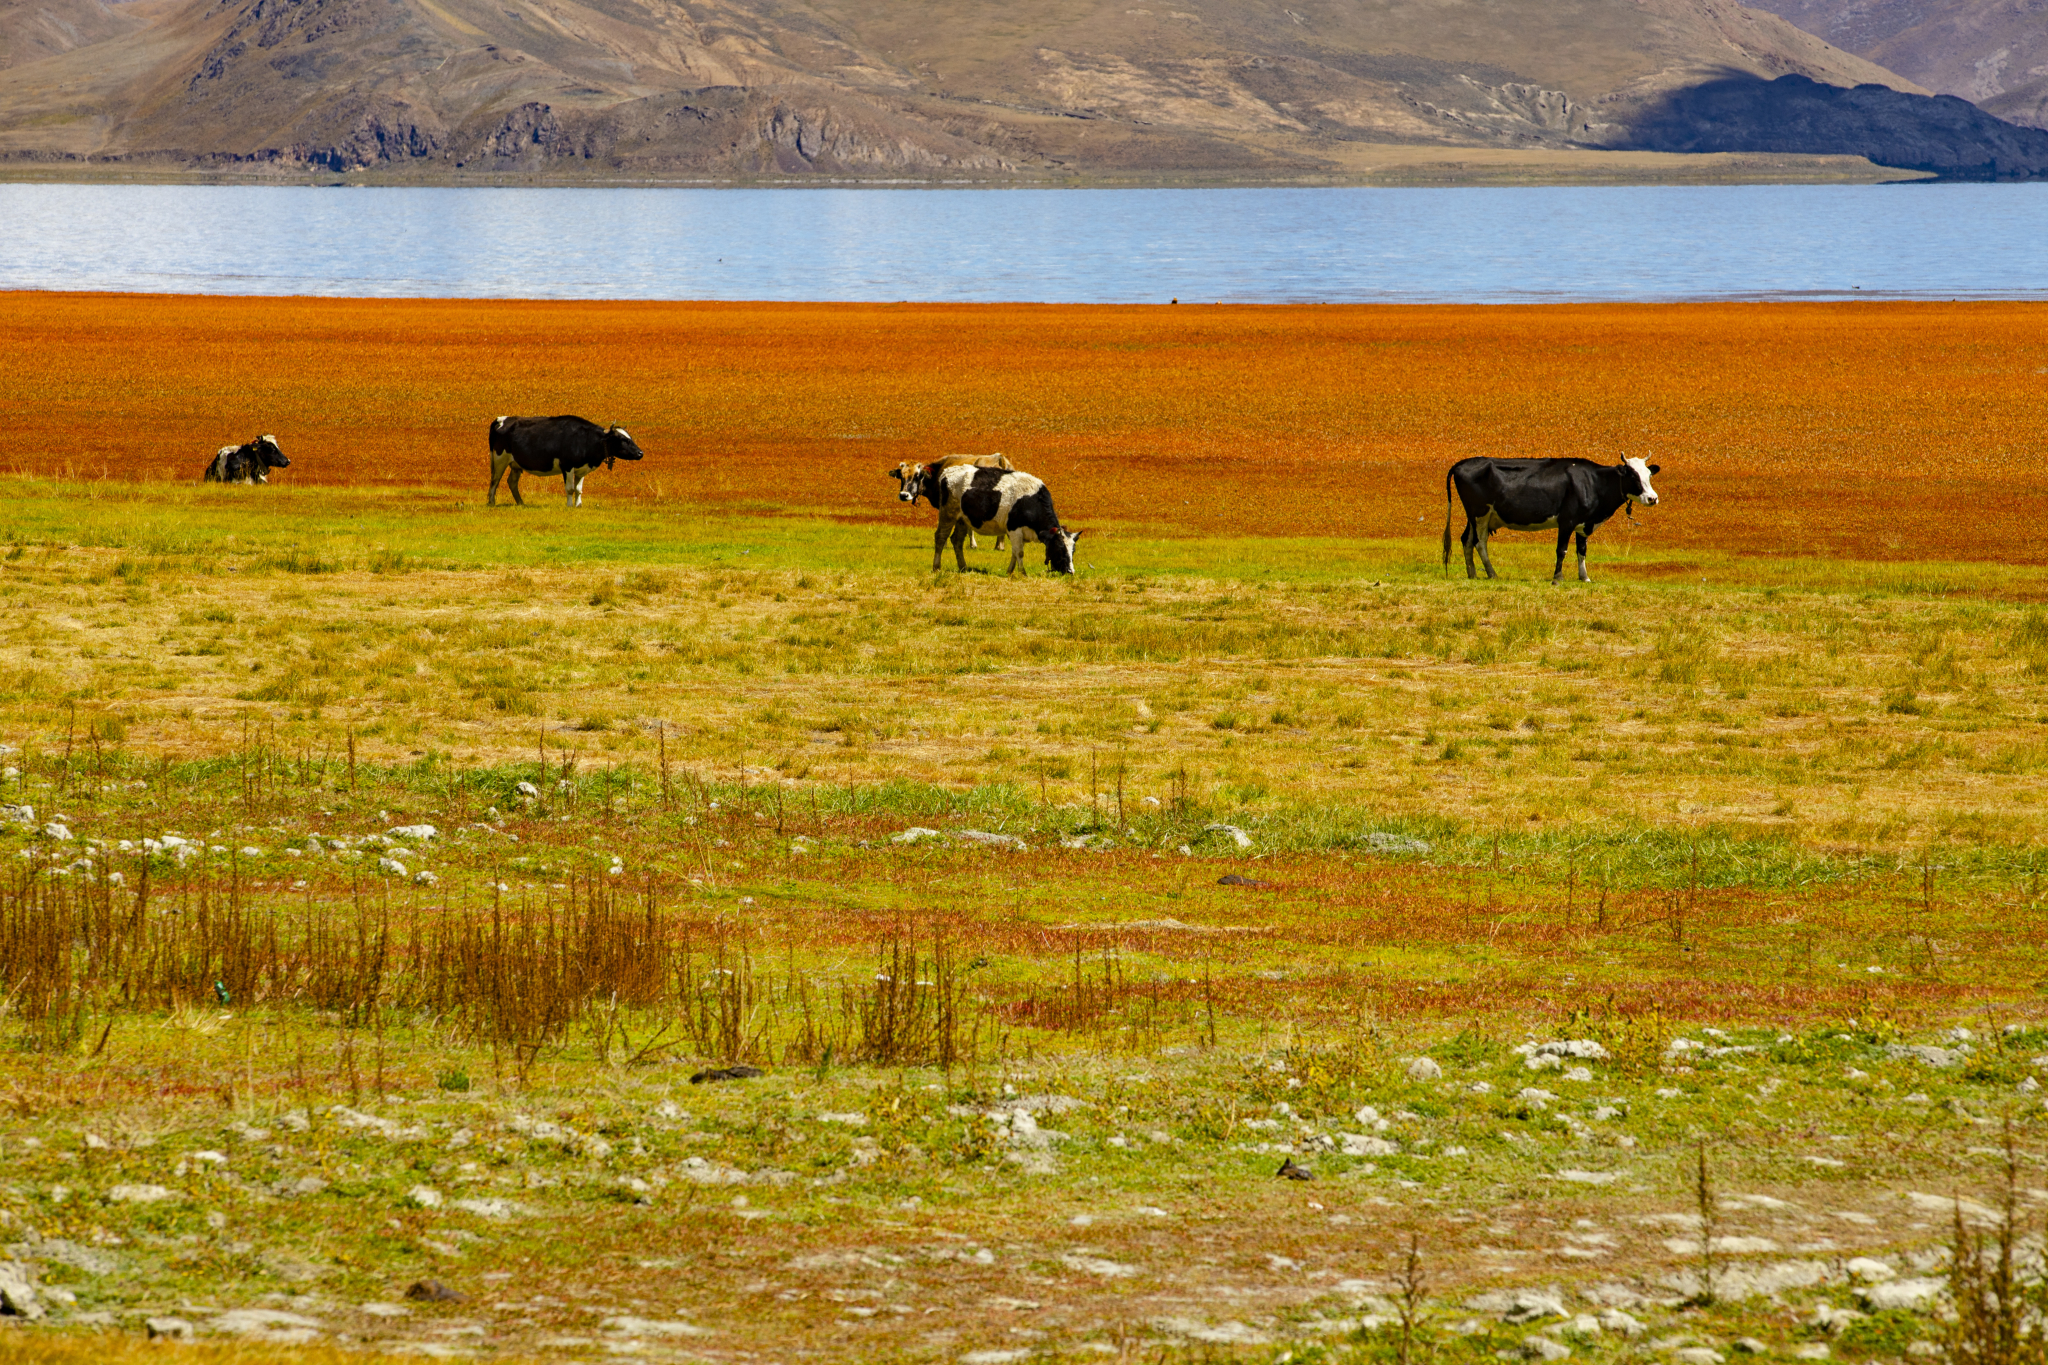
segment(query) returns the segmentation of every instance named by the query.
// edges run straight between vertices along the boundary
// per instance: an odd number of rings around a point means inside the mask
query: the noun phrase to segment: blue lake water
[[[1063,190],[364,188],[0,184],[0,288],[239,294],[761,300],[1136,302],[1525,302],[1617,300],[2048,297],[2048,184],[1594,188]]]

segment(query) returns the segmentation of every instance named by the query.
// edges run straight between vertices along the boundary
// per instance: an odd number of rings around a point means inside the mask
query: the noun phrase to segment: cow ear
[[[1072,539],[1078,541],[1084,532],[1080,530],[1075,530],[1068,533]]]
[[[1651,464],[1646,467],[1653,476],[1659,474],[1661,470],[1661,466],[1657,464]]]

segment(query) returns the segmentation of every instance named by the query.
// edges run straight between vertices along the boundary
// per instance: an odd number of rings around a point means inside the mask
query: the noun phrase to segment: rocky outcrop
[[[1773,81],[1730,77],[1676,91],[1634,112],[1627,120],[1629,132],[1606,145],[1669,152],[1766,152],[1863,155],[1879,165],[1930,172],[1950,179],[2007,180],[2048,176],[2048,132],[2008,124],[1956,97],[1912,95],[1870,84],[1844,89],[1790,74]]]

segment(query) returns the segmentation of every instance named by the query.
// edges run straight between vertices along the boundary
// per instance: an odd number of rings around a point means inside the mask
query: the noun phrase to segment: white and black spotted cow
[[[640,461],[644,455],[625,430],[616,426],[603,427],[577,416],[528,417],[500,416],[490,426],[489,439],[492,473],[488,504],[495,505],[499,484],[509,473],[509,487],[516,504],[524,505],[520,492],[521,472],[562,476],[567,507],[580,507],[582,479],[598,465],[612,466],[616,460]]]
[[[1590,581],[1586,566],[1587,536],[1619,510],[1636,502],[1652,507],[1659,501],[1650,481],[1661,467],[1630,456],[1614,467],[1583,458],[1513,460],[1474,457],[1457,462],[1446,475],[1447,505],[1454,495],[1469,517],[1461,539],[1469,577],[1476,577],[1474,550],[1483,558],[1488,578],[1496,577],[1488,552],[1488,538],[1495,529],[1530,531],[1554,528],[1557,532],[1557,556],[1553,583],[1561,581],[1567,545],[1576,536],[1579,580]],[[1454,505],[1448,505],[1443,538],[1443,563],[1449,565]]]
[[[204,473],[202,481],[237,484],[268,484],[268,469],[289,467],[291,461],[284,456],[274,436],[265,434],[243,445],[220,447]]]
[[[925,477],[922,493],[939,511],[934,543],[933,572],[939,570],[944,546],[950,539],[959,571],[965,572],[964,543],[970,531],[1003,531],[1010,537],[1011,558],[1008,572],[1015,573],[1021,562],[1024,543],[1043,543],[1049,572],[1074,574],[1074,549],[1082,532],[1069,532],[1060,525],[1048,487],[1029,473],[971,466],[956,466]]]
[[[927,463],[902,462],[889,475],[899,483],[899,502],[915,504],[923,494],[926,480],[947,468],[966,466],[1011,470],[1016,468],[1007,457],[1000,453],[982,456],[960,454],[948,455]],[[999,532],[993,547],[998,550],[1005,548],[1005,534]],[[970,531],[969,542],[975,549],[979,547],[978,539]]]

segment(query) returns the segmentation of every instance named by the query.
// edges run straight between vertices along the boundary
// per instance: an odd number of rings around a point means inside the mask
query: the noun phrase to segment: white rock
[[[1895,1060],[1915,1060],[1935,1068],[1946,1068],[1958,1065],[1968,1058],[1970,1047],[1965,1043],[1959,1047],[1948,1049],[1927,1045],[1888,1045],[1885,1050],[1887,1058]]]
[[[1428,1056],[1415,1057],[1407,1064],[1406,1073],[1409,1080],[1420,1083],[1440,1080],[1443,1074],[1441,1066]]]
[[[68,827],[61,823],[53,821],[45,824],[41,831],[44,836],[58,842],[66,842],[72,840],[73,836]]]
[[[1017,851],[1029,851],[1029,847],[1025,840],[1012,835],[969,829],[963,829],[954,832],[958,837],[980,845],[1005,848]]]
[[[46,1314],[25,1266],[15,1262],[0,1262],[0,1313],[32,1320],[41,1318]]]
[[[911,844],[930,839],[944,839],[939,830],[923,827],[909,827],[891,838],[891,842],[898,843]]]
[[[1599,1314],[1599,1323],[1605,1330],[1632,1338],[1639,1337],[1645,1333],[1648,1328],[1642,1322],[1628,1313],[1619,1309],[1610,1308]]]
[[[1857,1298],[1875,1311],[1894,1309],[1921,1310],[1931,1307],[1946,1288],[1946,1280],[1928,1277],[1916,1277],[1886,1281],[1859,1287]]]
[[[1525,1087],[1517,1093],[1516,1098],[1536,1109],[1542,1109],[1550,1102],[1555,1101],[1557,1096],[1551,1092],[1533,1087]]]
[[[146,1319],[144,1323],[148,1338],[152,1340],[185,1341],[192,1339],[194,1331],[192,1323],[184,1319],[172,1316],[159,1316]]]
[[[711,1334],[709,1330],[684,1321],[674,1320],[656,1320],[630,1316],[617,1316],[604,1319],[600,1324],[600,1330],[625,1336],[654,1336],[668,1338],[707,1336]]]
[[[1561,1069],[1563,1065],[1563,1059],[1556,1054],[1544,1053],[1529,1056],[1525,1058],[1525,1067],[1529,1070],[1535,1071]]]
[[[392,836],[417,841],[428,841],[438,837],[439,831],[433,824],[414,824],[392,828],[387,831]]]
[[[408,870],[403,863],[389,857],[380,857],[377,864],[378,870],[392,876],[403,878],[408,875]]]
[[[163,1186],[151,1184],[116,1184],[106,1191],[105,1198],[108,1202],[121,1203],[150,1203],[167,1201],[180,1198],[175,1192]]]
[[[1071,1270],[1104,1278],[1124,1278],[1138,1275],[1138,1267],[1088,1255],[1075,1253],[1060,1256],[1060,1262]]]
[[[1593,1185],[1602,1185],[1611,1184],[1621,1179],[1621,1172],[1597,1172],[1574,1169],[1568,1169],[1556,1172],[1556,1178],[1562,1181]]]
[[[525,781],[518,782],[515,789],[519,795],[530,799],[539,797],[539,790],[533,783]]]
[[[1884,1261],[1869,1257],[1857,1257],[1848,1261],[1843,1269],[1856,1280],[1866,1283],[1873,1283],[1890,1280],[1896,1277],[1896,1270]]]
[[[1794,1348],[1792,1354],[1795,1359],[1808,1360],[1827,1360],[1831,1354],[1830,1347],[1823,1343],[1810,1343],[1800,1345]]]
[[[1547,1337],[1531,1335],[1523,1338],[1518,1350],[1500,1353],[1503,1358],[1519,1358],[1529,1360],[1551,1362],[1567,1359],[1572,1353],[1570,1347]]]
[[[818,1122],[837,1124],[856,1127],[863,1126],[868,1122],[868,1115],[860,1112],[820,1112],[815,1116]]]
[[[1559,1079],[1572,1082],[1591,1082],[1594,1078],[1593,1072],[1588,1067],[1581,1066],[1567,1069]]]
[[[413,875],[412,880],[416,885],[433,886],[438,883],[438,878],[432,871],[423,869]]]
[[[501,1198],[455,1200],[450,1207],[482,1217],[500,1221],[510,1219],[525,1212],[519,1205]]]
[[[388,1319],[404,1318],[410,1316],[410,1310],[402,1305],[384,1302],[373,1302],[360,1303],[358,1310],[372,1317]]]
[[[324,1326],[319,1320],[284,1311],[268,1309],[240,1309],[220,1314],[209,1321],[208,1330],[219,1333],[254,1337],[263,1342],[277,1344],[301,1344],[313,1340],[322,1332]]]
[[[1579,1315],[1558,1329],[1562,1335],[1573,1340],[1584,1342],[1595,1340],[1602,1335],[1602,1325],[1596,1317],[1589,1315]]]
[[[1380,1137],[1356,1134],[1339,1134],[1341,1150],[1344,1155],[1362,1157],[1387,1157],[1398,1155],[1400,1150],[1396,1143]]]
[[[421,1184],[413,1186],[407,1193],[407,1199],[418,1208],[435,1208],[443,1205],[443,1197],[440,1192],[432,1187]]]
[[[1679,1365],[1724,1365],[1725,1357],[1719,1352],[1707,1347],[1682,1347],[1672,1352],[1672,1359]]]
[[[1249,849],[1253,842],[1250,836],[1242,829],[1234,825],[1219,823],[1212,823],[1205,826],[1205,832],[1226,834],[1239,849]]]

